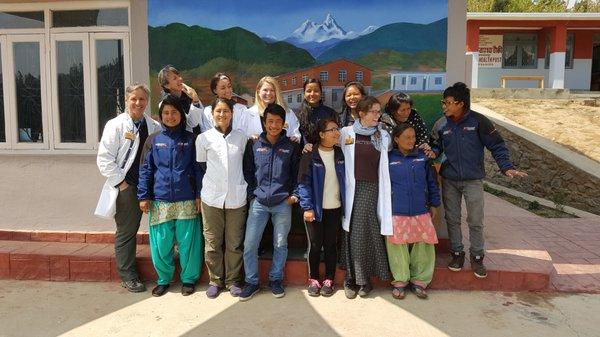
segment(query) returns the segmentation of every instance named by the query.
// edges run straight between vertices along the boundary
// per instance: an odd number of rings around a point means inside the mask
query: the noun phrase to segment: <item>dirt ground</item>
[[[474,98],[473,102],[483,105],[497,113],[502,115],[551,140],[589,157],[594,160],[600,162],[600,148],[598,144],[598,135],[600,135],[600,107],[585,106],[582,100],[548,99],[544,100],[528,99],[504,99]]]

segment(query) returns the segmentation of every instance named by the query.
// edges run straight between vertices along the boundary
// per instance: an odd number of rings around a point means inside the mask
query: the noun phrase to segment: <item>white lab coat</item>
[[[355,177],[354,173],[355,165],[355,149],[356,135],[352,126],[348,126],[341,129],[340,145],[345,157],[346,189],[345,208],[343,222],[343,229],[349,233],[349,230],[355,192]],[[387,150],[381,151],[378,172],[378,193],[377,214],[380,225],[380,231],[381,235],[393,235],[392,218],[391,185],[388,163],[388,154]],[[391,141],[391,137],[385,130],[381,130],[382,144],[387,148]],[[346,144],[346,139],[351,140],[351,144]]]
[[[253,136],[260,135],[263,131],[259,113],[258,109],[258,105],[255,105],[245,111],[245,128],[244,132],[248,138]],[[301,135],[299,129],[299,122],[295,113],[289,108],[286,113],[286,119],[284,129],[286,130],[286,134],[289,138],[296,137],[300,139]]]
[[[233,109],[233,115],[231,123],[232,130],[239,130],[244,132],[246,128],[245,126],[246,120],[246,113],[247,107],[241,104],[235,103]],[[214,127],[214,122],[212,114],[212,106],[211,105],[205,107],[203,112],[204,116],[203,118],[206,124],[203,128],[204,131],[208,131]]]

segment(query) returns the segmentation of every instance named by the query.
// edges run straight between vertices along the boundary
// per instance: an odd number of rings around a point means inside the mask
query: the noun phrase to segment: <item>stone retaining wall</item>
[[[491,182],[530,194],[592,213],[600,215],[600,179],[586,172],[574,167],[565,161],[531,142],[520,137],[500,126],[496,126],[505,140],[510,151],[511,159],[518,168],[527,172],[530,177],[511,179],[503,175],[499,170],[489,151],[486,151],[485,167],[487,172],[486,179]]]

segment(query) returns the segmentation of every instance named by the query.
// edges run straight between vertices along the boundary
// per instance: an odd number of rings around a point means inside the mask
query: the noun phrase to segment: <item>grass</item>
[[[437,118],[438,120],[442,115],[440,101],[442,98],[442,94],[438,93],[433,94],[410,94],[413,100],[415,109],[419,112],[419,114],[423,119],[430,131]]]
[[[535,214],[542,217],[547,218],[577,218],[577,216],[564,212],[558,209],[544,206],[540,204],[536,201],[528,201],[522,198],[511,195],[503,191],[494,188],[484,183],[484,191],[494,195],[519,207]]]

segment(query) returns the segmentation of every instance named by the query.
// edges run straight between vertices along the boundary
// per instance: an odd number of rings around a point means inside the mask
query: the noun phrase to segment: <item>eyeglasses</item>
[[[449,101],[441,100],[440,102],[442,106],[450,105],[452,104],[457,105],[461,102],[455,101]]]
[[[326,133],[329,132],[336,132],[340,131],[340,128],[338,127],[334,127],[332,128],[323,130],[322,132]]]
[[[381,114],[381,111],[379,110],[369,110],[368,113],[373,114]]]

